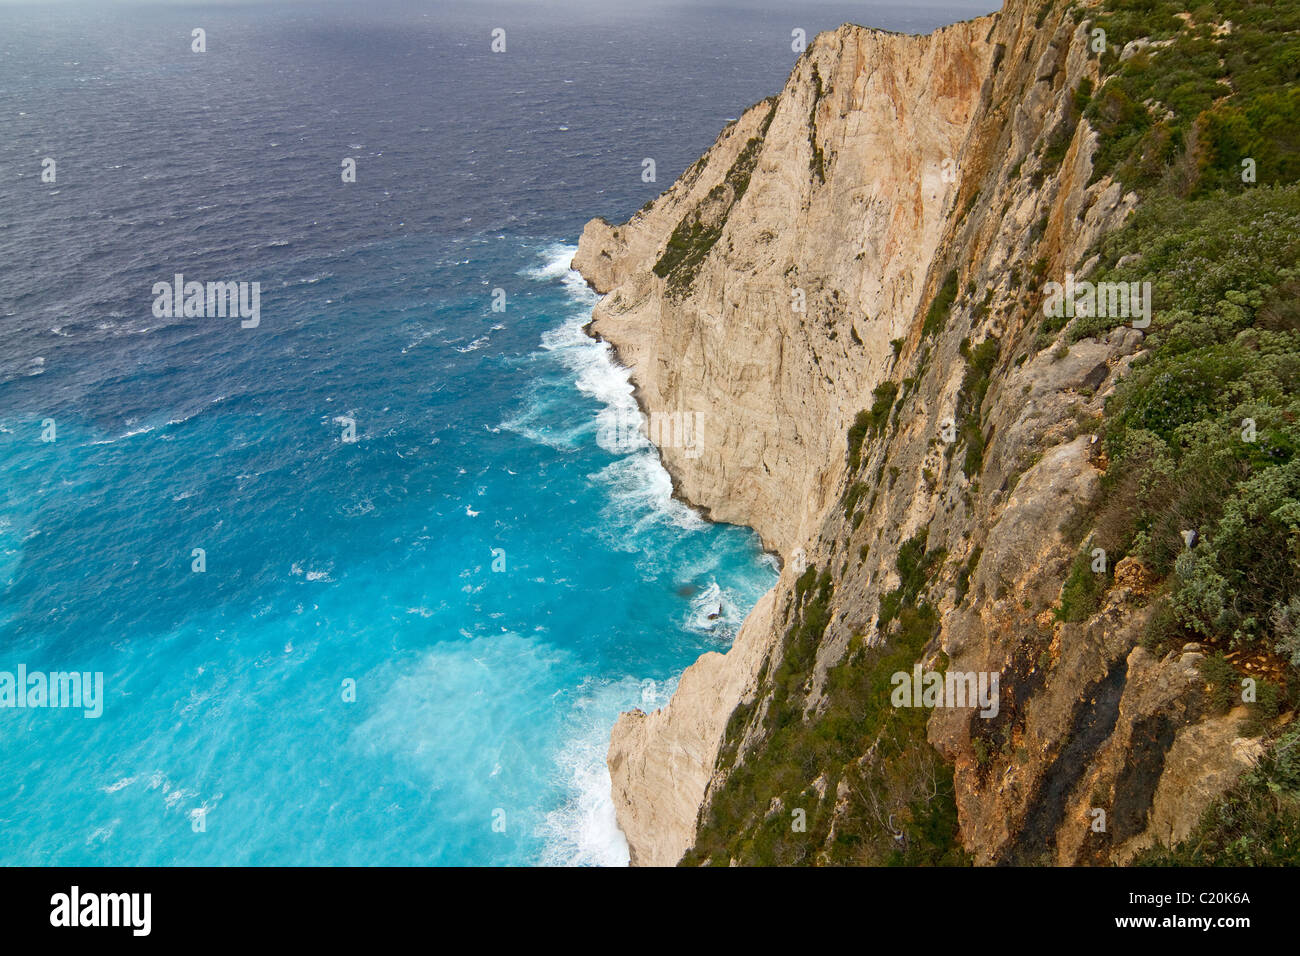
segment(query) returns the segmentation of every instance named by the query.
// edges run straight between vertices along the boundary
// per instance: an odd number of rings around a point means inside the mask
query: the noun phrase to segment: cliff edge
[[[848,25],[816,37],[779,94],[748,109],[670,189],[620,226],[596,219],[585,226],[574,265],[600,294],[591,330],[615,344],[648,413],[697,415],[695,441],[680,446],[661,430],[660,452],[680,494],[719,520],[752,526],[785,561],[778,584],[754,608],[728,654],[707,653],[684,673],[671,703],[656,713],[624,713],[613,730],[608,758],[616,811],[635,865],[717,862],[1119,862],[1187,836],[1206,806],[1258,761],[1262,748],[1243,708],[1212,713],[1204,706],[1203,647],[1193,642],[1159,653],[1143,643],[1155,578],[1134,558],[1107,570],[1107,588],[1086,615],[1062,614],[1062,590],[1081,547],[1083,515],[1097,510],[1109,462],[1097,436],[1107,397],[1146,351],[1145,332],[1128,322],[1076,338],[1042,325],[1044,283],[1097,268],[1094,248],[1139,206],[1139,194],[1094,165],[1099,137],[1080,116],[1088,95],[1105,77],[1085,8],[1011,0],[1002,12],[913,37]],[[898,708],[888,677],[915,669],[998,677],[997,707]],[[953,845],[925,846],[920,832],[953,832]]]

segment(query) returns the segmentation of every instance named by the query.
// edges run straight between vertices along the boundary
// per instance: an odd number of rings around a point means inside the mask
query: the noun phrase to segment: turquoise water
[[[617,446],[610,428],[636,412],[627,375],[582,329],[595,298],[567,267],[584,221],[597,214],[623,220],[695,160],[729,118],[781,86],[794,58],[785,10],[589,5],[429,4],[254,4],[202,9],[208,53],[190,52],[195,9],[162,5],[0,6],[0,639],[0,670],[103,672],[105,712],[0,708],[0,864],[620,864],[628,852],[613,820],[603,755],[618,711],[664,704],[680,671],[705,650],[724,650],[777,569],[748,529],[710,525],[671,496],[669,480],[649,445]],[[237,319],[154,317],[152,286],[179,273],[192,280],[260,282],[260,326],[244,330]],[[952,11],[875,7],[872,23],[921,31],[956,18]],[[865,12],[857,3],[799,12],[809,36]],[[492,55],[487,41],[497,25],[509,29],[510,54]],[[357,182],[341,183],[340,157],[356,158]],[[659,182],[642,181],[642,158],[657,159]],[[58,159],[57,182],[41,181],[43,158]]]
[[[677,673],[704,649],[725,649],[742,617],[774,575],[750,531],[709,525],[676,500],[652,447],[618,453],[600,419],[632,406],[627,375],[581,329],[594,298],[566,266],[574,248],[506,239],[476,244],[472,254],[496,276],[515,270],[505,313],[493,313],[477,270],[455,250],[375,249],[388,262],[405,253],[447,268],[438,298],[402,306],[378,298],[347,321],[329,321],[332,294],[356,287],[367,257],[302,280],[320,309],[211,374],[211,394],[188,408],[127,417],[119,430],[65,416],[52,443],[41,443],[35,419],[3,422],[4,501],[0,530],[7,658],[33,669],[103,671],[106,683],[105,715],[96,721],[73,711],[33,710],[4,713],[4,788],[0,824],[10,862],[222,864],[619,863],[627,853],[612,819],[603,760],[609,729],[620,709],[662,705]],[[343,442],[342,416],[356,420],[356,442]],[[206,551],[206,572],[191,570],[195,547]]]

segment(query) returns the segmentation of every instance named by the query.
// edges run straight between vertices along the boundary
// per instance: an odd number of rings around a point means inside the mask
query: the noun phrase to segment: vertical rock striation
[[[918,37],[847,26],[818,37],[796,66],[780,96],[751,107],[673,187],[622,227],[595,220],[585,228],[574,264],[604,297],[595,310],[593,331],[615,344],[647,410],[700,412],[697,458],[671,446],[660,449],[679,493],[718,520],[750,525],[784,557],[811,542],[842,477],[844,433],[894,360],[891,340],[905,335],[923,293],[924,264],[933,258],[956,194],[956,171],[994,54],[991,16]],[[658,714],[626,714],[615,729],[610,757],[617,811],[636,863],[671,864],[691,845],[696,819],[731,708],[751,686],[774,636],[769,597],[750,616],[729,655],[708,654],[685,673],[671,704]],[[700,262],[688,259],[662,277],[672,239],[698,221],[716,238]]]
[[[637,865],[672,865],[709,832],[709,808],[738,765],[762,763],[778,674],[804,595],[795,585],[806,563],[828,571],[827,619],[800,685],[806,722],[831,710],[828,673],[859,648],[889,648],[898,622],[882,628],[882,597],[902,592],[900,549],[918,538],[939,563],[927,590],[938,620],[922,661],[1003,674],[1002,711],[994,721],[972,720],[970,710],[935,710],[928,723],[929,744],[952,768],[962,843],[977,862],[1116,862],[1179,831],[1254,758],[1250,746],[1232,746],[1237,720],[1203,721],[1196,705],[1195,648],[1159,661],[1136,646],[1145,616],[1135,588],[1116,587],[1094,618],[1058,624],[1049,613],[1078,545],[1062,524],[1096,496],[1104,464],[1084,428],[1141,347],[1142,333],[1129,328],[1077,343],[1065,355],[1037,340],[1043,282],[1068,270],[1087,273],[1086,250],[1127,216],[1137,200],[1105,177],[1091,182],[1095,136],[1078,118],[1074,92],[1098,74],[1085,27],[1060,3],[1009,0],[1002,12],[915,37],[847,25],[819,36],[797,63],[781,93],[748,109],[669,190],[621,226],[597,219],[586,226],[573,264],[601,294],[591,329],[615,345],[648,412],[700,414],[694,447],[660,446],[678,493],[717,519],[752,526],[786,561],[779,582],[756,606],[728,654],[706,654],[684,673],[671,703],[657,713],[624,713],[613,730],[608,760],[617,815]],[[827,766],[811,787],[825,803],[826,848],[845,830],[857,797],[846,776]],[[1120,808],[1120,830],[1101,841],[1084,837],[1091,796],[1101,790]],[[860,423],[857,453],[845,441],[862,409],[876,412]],[[857,757],[862,767],[880,758],[874,745]],[[956,442],[942,435],[972,422]],[[834,861],[825,847],[811,861]]]
[[[924,270],[940,241],[957,186],[943,175],[945,160],[953,170],[966,142],[993,54],[990,17],[916,37],[847,26],[818,37],[798,63],[780,95],[752,106],[676,184],[624,226],[595,221],[585,228],[574,264],[599,292],[610,293],[596,308],[592,330],[615,344],[623,362],[632,367],[641,402],[650,410],[701,412],[699,457],[665,446],[661,454],[682,495],[720,520],[751,525],[769,546],[785,554],[815,534],[819,516],[836,489],[845,430],[892,362],[891,339],[905,335],[923,292]],[[795,288],[802,291],[806,312],[794,312]],[[673,252],[694,244],[683,258]]]

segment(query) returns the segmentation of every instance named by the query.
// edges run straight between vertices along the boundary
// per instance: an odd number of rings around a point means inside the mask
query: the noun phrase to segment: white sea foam
[[[563,805],[547,814],[539,829],[546,844],[541,862],[548,866],[626,866],[629,860],[628,844],[617,824],[611,796],[611,782],[606,762],[610,727],[619,712],[637,705],[648,712],[667,704],[677,681],[660,684],[628,678],[618,681],[589,681],[583,685],[574,707],[570,732],[558,755],[558,768],[566,795]]]
[[[575,448],[580,438],[589,428],[583,425],[564,431],[559,431],[552,426],[539,424],[547,409],[544,404],[536,403],[514,418],[503,421],[500,427],[520,435],[540,445],[544,445],[557,450],[566,451]]]
[[[115,793],[134,783],[138,779],[138,775],[135,776],[123,777],[111,784],[100,788],[102,793],[110,794]]]
[[[744,615],[730,592],[721,588],[716,581],[710,581],[709,585],[693,597],[684,625],[695,632],[725,638],[729,641],[734,637],[744,619]]]
[[[699,514],[682,502],[672,497],[672,481],[653,451],[643,451],[614,461],[590,477],[607,488],[608,500],[604,512],[609,542],[624,550],[641,550],[646,542],[628,540],[627,532],[638,535],[655,525],[669,525],[687,531],[701,530],[707,526]]]
[[[86,839],[85,844],[88,847],[93,847],[99,844],[106,843],[113,835],[117,826],[120,822],[120,818],[115,818],[109,825],[96,828]]]
[[[334,581],[329,570],[305,570],[300,563],[293,563],[291,566],[291,574],[296,577],[303,577],[310,582],[317,582],[321,581],[331,583]]]
[[[524,271],[525,276],[542,281],[561,280],[570,296],[578,303],[590,307],[598,300],[598,296],[588,285],[580,273],[570,268],[572,260],[577,251],[577,246],[561,243],[555,243],[541,250],[542,264]]]
[[[691,533],[707,526],[698,513],[672,496],[672,481],[645,434],[644,418],[637,404],[628,368],[619,365],[609,344],[592,338],[584,331],[598,297],[570,264],[577,247],[558,244],[542,250],[542,263],[524,274],[541,282],[562,281],[574,308],[564,322],[542,335],[541,347],[561,362],[579,391],[601,404],[594,420],[575,424],[556,437],[547,425],[547,408],[543,389],[529,410],[505,427],[554,446],[558,440],[571,447],[593,429],[598,447],[619,457],[590,477],[607,489],[601,532],[613,547],[645,552],[649,527],[669,525]],[[581,691],[558,761],[566,798],[561,807],[548,813],[540,830],[546,844],[542,862],[547,865],[627,865],[628,845],[616,822],[606,759],[610,727],[620,711],[634,705],[649,711],[665,705],[677,681],[657,685],[629,677],[619,681],[589,681]],[[692,609],[692,623],[698,618],[699,629],[714,635],[720,623],[730,627],[737,623],[734,602],[720,591],[714,604],[722,610],[714,617],[705,596]],[[666,556],[653,553],[646,559],[657,563]]]
[[[641,531],[650,522],[665,523],[687,530],[702,529],[706,524],[694,510],[672,496],[672,481],[645,435],[644,416],[637,405],[629,369],[617,363],[610,345],[592,338],[584,332],[597,297],[578,273],[568,267],[577,247],[557,243],[542,250],[543,263],[524,274],[542,281],[562,280],[575,308],[566,322],[542,335],[541,348],[555,355],[572,374],[577,389],[602,404],[594,423],[584,423],[565,437],[571,441],[594,426],[597,444],[605,451],[626,455],[591,477],[608,487],[610,499],[606,514],[619,526],[611,531],[626,542],[626,531]],[[507,425],[524,434],[531,417],[527,412],[519,421]]]

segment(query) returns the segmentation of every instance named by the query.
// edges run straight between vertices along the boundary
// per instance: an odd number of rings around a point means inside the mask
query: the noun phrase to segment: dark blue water
[[[776,571],[749,530],[708,524],[675,500],[652,448],[615,446],[605,426],[633,404],[626,375],[581,330],[594,298],[566,267],[583,222],[595,215],[624,219],[692,162],[729,118],[780,87],[793,60],[789,30],[819,31],[850,19],[916,32],[981,10],[840,4],[790,13],[700,7],[375,3],[228,7],[0,7],[0,670],[104,672],[104,712],[0,708],[0,862],[28,864],[488,864],[625,862],[627,851],[613,822],[602,756],[619,710],[662,705],[680,671],[705,649],[723,650]],[[191,280],[260,282],[260,326],[244,329],[237,318],[156,318],[151,287],[179,272]],[[207,53],[191,53],[191,28],[206,29]],[[356,159],[356,183],[340,181],[343,157]],[[641,182],[645,157],[656,159],[658,183]],[[490,52],[495,27],[506,29],[507,52]],[[41,182],[44,158],[55,159],[56,182]]]

